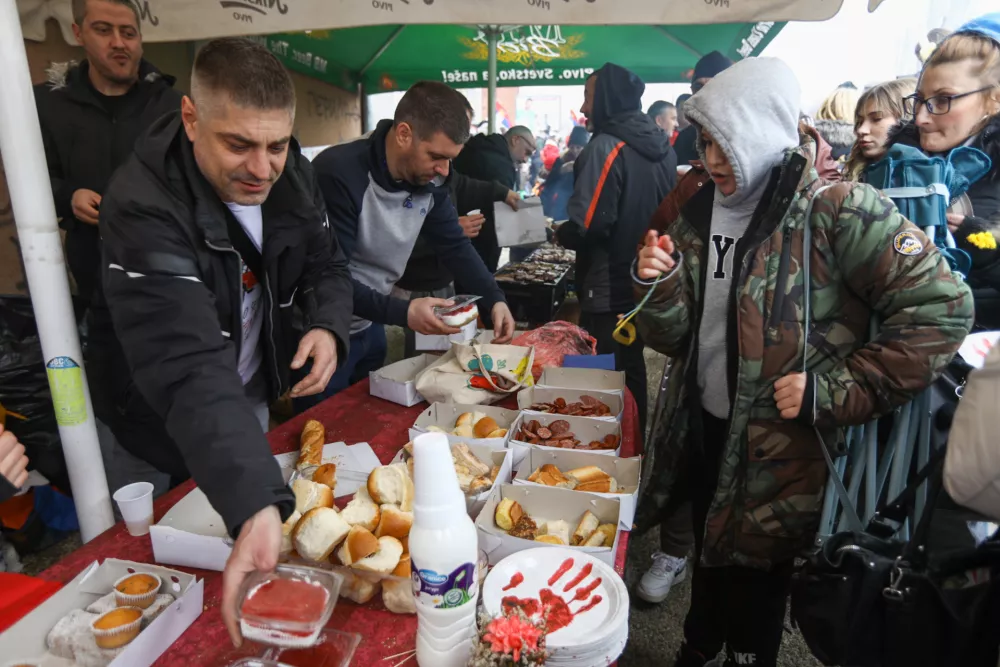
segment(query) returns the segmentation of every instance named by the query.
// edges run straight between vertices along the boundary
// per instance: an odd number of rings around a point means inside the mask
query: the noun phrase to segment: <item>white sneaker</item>
[[[682,581],[686,575],[687,558],[674,557],[661,552],[655,552],[652,557],[654,563],[643,575],[637,588],[637,593],[640,598],[651,603],[659,603],[667,598],[673,585]]]

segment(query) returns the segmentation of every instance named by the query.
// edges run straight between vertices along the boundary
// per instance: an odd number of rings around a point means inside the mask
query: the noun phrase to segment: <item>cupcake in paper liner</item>
[[[146,609],[154,602],[161,587],[162,581],[158,576],[147,573],[134,573],[125,576],[116,581],[114,585],[115,600],[118,607],[137,607],[141,609]]]
[[[122,648],[134,640],[141,630],[143,618],[143,609],[136,607],[119,607],[101,615],[91,623],[91,628],[95,641],[98,647],[105,650]]]

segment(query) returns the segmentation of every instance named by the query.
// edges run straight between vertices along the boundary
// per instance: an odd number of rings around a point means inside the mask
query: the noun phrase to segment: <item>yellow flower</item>
[[[988,231],[984,231],[971,234],[967,236],[967,241],[978,249],[987,250],[995,250],[997,247],[997,242],[993,234]]]

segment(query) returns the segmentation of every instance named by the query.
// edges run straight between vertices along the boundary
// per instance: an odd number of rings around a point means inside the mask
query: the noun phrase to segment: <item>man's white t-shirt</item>
[[[254,276],[245,262],[241,262],[242,278],[242,294],[241,327],[242,342],[238,366],[238,371],[244,386],[248,383],[260,367],[263,355],[259,342],[263,318],[263,288],[259,281],[260,277]],[[262,251],[262,212],[260,206],[244,206],[233,203],[226,203],[228,207],[252,241],[258,251]]]

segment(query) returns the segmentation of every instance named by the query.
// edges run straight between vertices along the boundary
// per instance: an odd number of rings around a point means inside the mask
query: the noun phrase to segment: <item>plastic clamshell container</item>
[[[250,576],[242,587],[238,600],[237,608],[243,637],[252,641],[288,648],[310,647],[317,643],[320,634],[335,608],[343,578],[340,574],[326,570],[295,565],[282,564],[269,574],[256,573]],[[286,602],[284,610],[279,603],[272,614],[266,604],[260,604],[262,597],[249,610],[245,608],[251,600],[262,595],[274,595],[278,603]],[[315,587],[323,592],[323,599],[308,600],[304,595],[305,589],[294,590],[303,585]]]
[[[268,649],[266,658],[252,656],[242,657],[232,662],[226,663],[228,667],[348,667],[362,638],[360,634],[327,629],[320,633],[316,646],[302,649]]]
[[[461,310],[478,301],[482,297],[475,295],[457,295],[447,299],[453,302],[453,306],[440,306],[434,308],[434,313],[440,317],[446,316]]]

